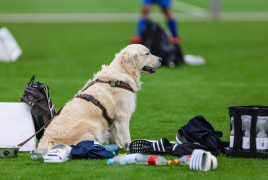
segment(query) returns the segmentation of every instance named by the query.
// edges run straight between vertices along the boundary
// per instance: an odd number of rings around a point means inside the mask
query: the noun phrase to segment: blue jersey
[[[149,5],[153,4],[157,4],[162,7],[165,8],[169,8],[171,5],[171,0],[142,0],[142,5],[148,5],[149,3]]]

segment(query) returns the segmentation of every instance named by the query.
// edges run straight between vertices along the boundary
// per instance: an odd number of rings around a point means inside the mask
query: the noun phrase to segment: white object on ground
[[[191,157],[190,161],[189,168],[193,170],[203,171],[207,171],[214,170],[217,168],[217,160],[215,156],[214,156],[209,152],[199,149],[195,149],[192,154]]]
[[[19,102],[21,103],[0,102],[0,145],[4,145],[15,146],[24,141],[34,134],[35,132],[34,122],[33,121],[29,106],[25,103]],[[19,151],[31,151],[32,149],[36,149],[36,137],[33,137],[31,140],[21,147],[20,147]]]
[[[206,63],[205,59],[200,56],[196,56],[187,54],[188,55],[184,55],[184,63],[191,65],[204,65]]]
[[[4,27],[0,29],[0,61],[5,61],[7,62],[16,61],[19,56],[21,55],[22,51],[15,39],[6,27]]]
[[[35,149],[31,151],[30,150],[31,158],[32,159],[44,159],[45,154],[48,153],[48,149]]]
[[[44,157],[44,162],[49,163],[59,163],[64,162],[71,159],[71,157],[70,153],[72,149],[71,147],[64,144],[58,144],[54,146],[50,148],[50,149],[46,155]],[[62,149],[63,148],[65,149]]]

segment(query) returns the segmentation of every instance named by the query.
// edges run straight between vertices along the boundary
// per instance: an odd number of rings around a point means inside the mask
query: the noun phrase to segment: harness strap
[[[133,92],[133,90],[130,85],[121,81],[104,81],[100,80],[96,79],[98,80],[93,81],[87,85],[84,89],[81,90],[84,91],[90,87],[91,86],[95,84],[96,83],[106,83],[111,85],[111,87],[117,87],[125,89],[130,91]]]
[[[78,94],[80,95],[76,95],[75,97],[80,98],[85,100],[90,101],[95,105],[101,109],[103,117],[106,119],[109,125],[110,126],[114,121],[114,119],[111,119],[107,114],[107,112],[105,108],[101,105],[99,101],[92,96],[87,94]]]

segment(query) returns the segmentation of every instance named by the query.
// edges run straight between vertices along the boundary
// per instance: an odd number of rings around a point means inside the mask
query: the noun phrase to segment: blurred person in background
[[[157,55],[163,58],[163,64],[165,64],[169,66],[170,67],[174,67],[180,63],[177,62],[179,62],[192,65],[201,65],[205,64],[205,60],[201,56],[187,55],[183,55],[180,45],[181,40],[177,28],[177,22],[173,15],[171,8],[172,2],[172,0],[141,0],[142,5],[141,10],[141,17],[138,19],[136,32],[136,36],[130,39],[130,43],[133,44],[142,44],[143,32],[144,28],[150,21],[150,16],[149,18],[152,8],[153,4],[155,4],[159,5],[166,19],[166,22],[170,30],[172,36],[168,38],[171,44],[173,44],[174,49],[176,50],[171,50],[170,52],[174,51],[175,55],[175,57],[176,58],[164,57],[159,54],[155,53],[155,55]]]
[[[180,44],[180,39],[179,34],[177,30],[177,22],[174,17],[171,10],[172,0],[142,0],[142,3],[141,16],[138,21],[137,23],[136,36],[132,38],[131,37],[130,43],[140,43],[142,38],[141,39],[143,28],[146,24],[149,19],[149,17],[152,7],[153,4],[156,4],[160,6],[163,13],[166,19],[167,24],[170,30],[172,35],[170,38],[170,42],[175,44],[176,43]]]

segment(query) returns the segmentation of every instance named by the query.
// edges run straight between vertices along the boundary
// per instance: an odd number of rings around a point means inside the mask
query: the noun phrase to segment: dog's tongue
[[[151,68],[147,66],[146,65],[143,69],[143,70],[152,72],[156,72],[156,69],[155,68]]]

